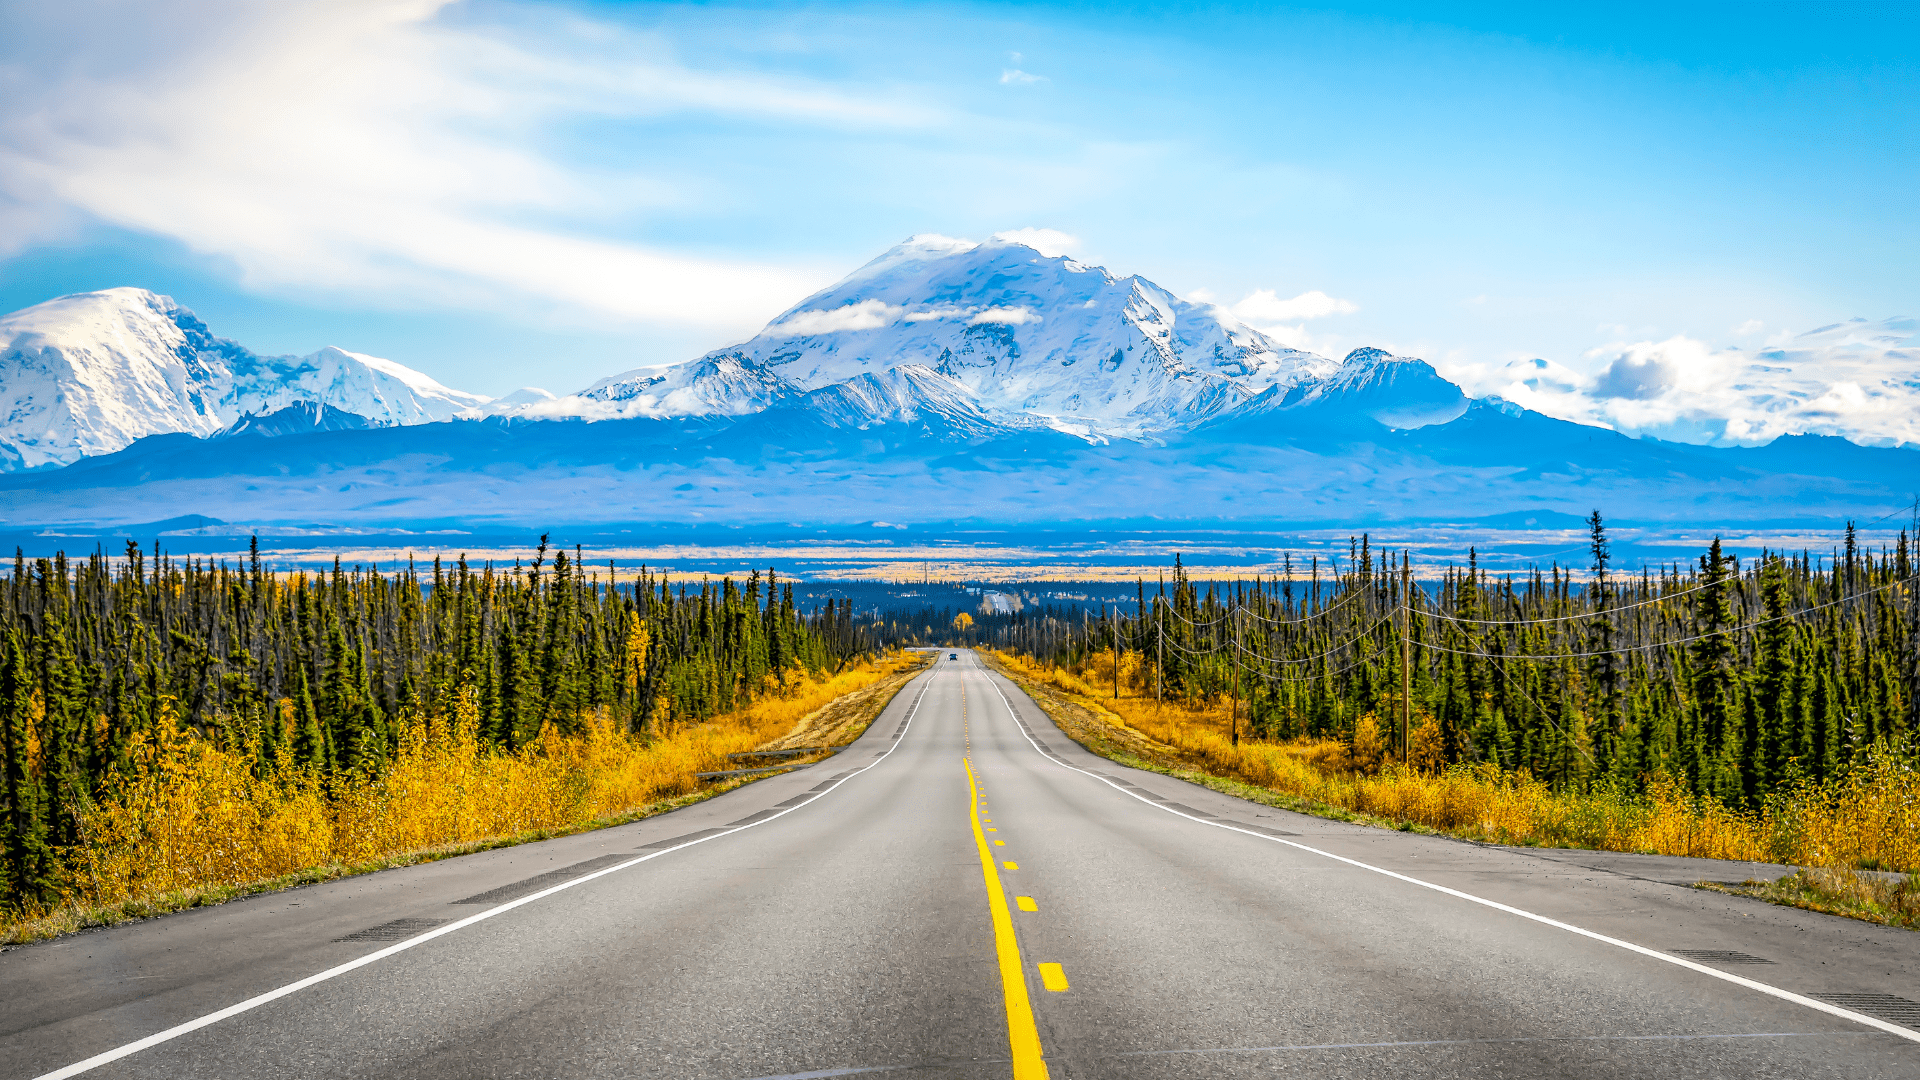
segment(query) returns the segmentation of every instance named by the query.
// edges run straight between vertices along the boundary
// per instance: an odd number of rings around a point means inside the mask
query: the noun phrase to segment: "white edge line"
[[[1211,821],[1176,811],[1129,791],[1109,779],[1070,764],[1039,748],[990,671],[980,664],[982,672],[1000,696],[1016,726],[1038,754],[1061,767],[1091,777],[1147,805],[1191,821],[1278,843],[1378,874],[1608,944],[1843,1019],[1853,1021],[1914,1042],[1920,1042],[1920,1032],[1773,986],[1709,967],[1621,939],[1615,938],[1489,899],[1395,872],[1282,838],[1269,836],[1220,821]]]
[[[33,1080],[64,1080],[127,1057],[353,971],[435,939],[560,892],[687,847],[717,839],[764,824],[808,806],[883,761],[902,743],[906,728],[898,739],[887,735],[887,748],[876,758],[807,801],[766,818],[668,848],[658,850],[499,905],[416,936],[135,1041],[41,1075]],[[909,727],[931,682],[914,699],[905,722]],[[937,665],[928,675],[939,674]]]

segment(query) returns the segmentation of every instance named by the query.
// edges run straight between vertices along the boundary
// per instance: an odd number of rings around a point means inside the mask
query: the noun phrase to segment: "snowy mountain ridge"
[[[330,347],[302,357],[257,355],[231,341],[216,337],[198,317],[169,298],[140,288],[126,287],[60,297],[0,318],[0,472],[63,465],[83,457],[117,451],[144,435],[183,432],[205,437],[224,431],[247,415],[264,416],[307,401],[361,416],[374,425],[414,424],[449,418],[485,404],[488,398],[447,388],[424,374],[391,361]]]
[[[579,396],[614,416],[737,415],[804,392],[905,365],[924,365],[970,392],[988,414],[1033,418],[1065,431],[1134,438],[1181,430],[1239,406],[1272,386],[1292,387],[1327,376],[1339,367],[1333,360],[1284,347],[1214,305],[1191,303],[1138,276],[1123,277],[1010,240],[967,241],[929,234],[911,237],[840,281],[781,314],[751,340],[680,365],[631,371],[602,381]]]
[[[322,406],[381,427],[495,416],[517,419],[743,418],[767,411],[804,412],[833,430],[854,431],[878,424],[917,423],[945,438],[983,439],[1049,428],[1097,445],[1116,438],[1157,443],[1200,428],[1229,429],[1258,417],[1257,436],[1273,434],[1270,424],[1315,426],[1334,416],[1362,415],[1394,427],[1444,422],[1464,409],[1465,396],[1423,362],[1360,349],[1342,362],[1282,346],[1215,305],[1188,302],[1140,276],[1122,276],[1009,239],[974,242],[927,234],[913,237],[776,317],[754,338],[683,363],[623,372],[563,398],[529,386],[497,399],[454,390],[392,360],[330,347],[305,356],[263,357],[213,333],[187,308],[145,289],[121,288],[61,297],[0,319],[0,472],[56,466],[116,451],[145,435],[179,433],[208,438],[252,417],[276,416],[272,430],[342,423],[326,411],[279,416],[292,406]]]

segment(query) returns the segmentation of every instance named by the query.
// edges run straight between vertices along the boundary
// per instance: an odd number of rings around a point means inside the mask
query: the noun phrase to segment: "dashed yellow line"
[[[1065,992],[1070,988],[1062,966],[1057,963],[1042,963],[1037,966],[1045,988],[1052,992]]]
[[[1016,896],[1016,906],[1023,911],[1034,912],[1038,911],[1037,903],[1030,896]]]
[[[996,953],[1001,975],[1014,1080],[1047,1080],[1049,1074],[1043,1057],[1013,923],[980,819],[978,788],[969,761],[963,760],[968,777],[971,798],[970,821],[980,855],[994,932]],[[1015,869],[1015,864],[1007,863],[1009,869]]]

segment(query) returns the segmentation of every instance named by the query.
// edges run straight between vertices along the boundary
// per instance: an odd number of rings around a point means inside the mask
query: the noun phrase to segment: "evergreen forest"
[[[1588,522],[1590,562],[1583,574],[1558,566],[1495,577],[1479,567],[1475,553],[1423,581],[1411,578],[1405,556],[1377,549],[1362,535],[1337,570],[1315,559],[1268,579],[1198,583],[1176,559],[1169,581],[1139,587],[1135,609],[1063,618],[1046,611],[994,620],[976,635],[983,642],[1077,669],[1092,655],[1107,650],[1141,690],[1173,699],[1231,695],[1248,738],[1351,737],[1357,719],[1370,715],[1398,738],[1409,703],[1413,728],[1434,724],[1444,764],[1493,763],[1559,786],[1638,792],[1657,776],[1736,808],[1757,809],[1771,793],[1835,776],[1874,745],[1903,746],[1920,730],[1920,595],[1908,533],[1891,550],[1865,550],[1849,524],[1843,546],[1828,555],[1767,552],[1742,564],[1716,540],[1692,563],[1614,573],[1605,525],[1597,511]]]
[[[83,812],[161,712],[213,744],[254,755],[263,776],[286,760],[324,785],[375,776],[384,768],[409,717],[450,714],[456,700],[476,709],[481,738],[501,752],[514,752],[550,729],[574,733],[593,717],[645,739],[660,725],[698,721],[735,709],[795,671],[836,670],[864,647],[847,602],[796,611],[791,587],[768,574],[674,588],[660,575],[589,567],[560,549],[551,558],[545,537],[530,565],[472,567],[464,560],[385,573],[369,567],[283,574],[262,570],[257,545],[242,565],[148,554],[130,543],[122,557],[16,559],[0,590],[0,896],[16,903],[51,895],[53,853],[80,845]]]

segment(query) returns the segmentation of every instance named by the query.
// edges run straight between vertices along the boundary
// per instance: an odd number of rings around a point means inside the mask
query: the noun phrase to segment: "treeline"
[[[0,598],[0,898],[30,899],[50,889],[51,852],[78,844],[81,813],[162,711],[226,750],[245,748],[264,774],[290,765],[315,779],[379,774],[410,717],[451,714],[456,701],[472,705],[484,740],[505,753],[520,749],[549,729],[572,734],[592,719],[645,736],[663,724],[703,720],[741,706],[792,669],[835,669],[864,644],[847,602],[801,612],[773,573],[676,588],[644,569],[615,582],[617,567],[590,568],[559,550],[549,563],[545,536],[530,565],[441,564],[389,573],[355,567],[318,573],[265,571],[255,548],[243,564],[148,555],[130,543],[123,557],[16,559]]]
[[[1693,563],[1614,574],[1604,523],[1597,512],[1589,522],[1591,562],[1582,580],[1561,566],[1496,576],[1479,567],[1476,555],[1424,582],[1411,580],[1405,554],[1375,550],[1363,535],[1337,571],[1315,560],[1270,579],[1201,585],[1176,561],[1170,581],[1139,590],[1137,606],[1079,626],[1053,618],[1015,619],[991,635],[999,646],[1074,667],[1104,653],[1140,692],[1179,697],[1234,695],[1246,734],[1262,738],[1351,737],[1363,716],[1376,721],[1398,753],[1403,702],[1410,701],[1414,729],[1432,739],[1441,763],[1490,762],[1557,784],[1637,789],[1659,775],[1733,806],[1758,807],[1773,791],[1834,776],[1876,742],[1898,743],[1920,731],[1920,599],[1908,534],[1890,550],[1864,550],[1851,526],[1833,557],[1767,552],[1743,564],[1716,541]]]

